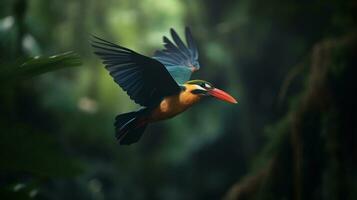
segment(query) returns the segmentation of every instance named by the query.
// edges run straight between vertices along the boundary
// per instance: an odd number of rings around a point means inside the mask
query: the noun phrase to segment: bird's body
[[[179,94],[175,94],[164,98],[160,103],[152,112],[149,118],[149,122],[154,122],[166,119],[171,118],[183,112],[189,108],[196,103],[200,101],[201,97],[202,96],[195,95],[190,92],[196,87],[194,85],[184,84],[185,89],[180,92]]]
[[[189,80],[192,73],[200,68],[198,61],[198,51],[188,27],[186,33],[187,47],[182,41],[174,30],[170,29],[174,42],[173,44],[168,38],[164,37],[165,49],[156,52],[153,58],[146,57],[131,50],[96,37],[92,44],[96,51],[94,52],[102,58],[110,74],[114,79],[128,94],[134,101],[143,107],[137,111],[121,114],[116,117],[115,125],[116,129],[116,136],[121,144],[131,144],[137,142],[145,130],[148,124],[159,121],[171,118],[183,112],[201,100],[203,97],[210,96],[232,103],[238,103],[235,99],[225,92],[214,87],[209,82],[201,80]]]

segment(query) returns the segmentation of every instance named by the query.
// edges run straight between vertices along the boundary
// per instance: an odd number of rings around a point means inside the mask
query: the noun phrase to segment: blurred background
[[[133,200],[256,199],[293,200],[314,199],[357,199],[357,168],[356,131],[357,115],[356,46],[357,2],[353,0],[268,1],[250,0],[194,0],[109,0],[105,1],[85,0],[30,0],[0,0],[0,68],[11,66],[17,68],[21,59],[41,55],[48,56],[72,50],[81,57],[82,66],[56,71],[20,80],[15,74],[6,80],[2,75],[0,95],[0,199],[70,199],[105,200],[128,199]],[[210,81],[216,86],[229,92],[239,100],[239,104],[232,105],[211,99],[202,102],[176,118],[150,126],[139,143],[129,146],[119,146],[114,137],[114,117],[119,113],[127,112],[138,108],[114,82],[89,46],[89,34],[94,34],[147,55],[152,55],[155,50],[162,48],[162,35],[169,35],[169,28],[174,28],[182,35],[185,26],[189,26],[199,46],[201,69],[192,77]]]

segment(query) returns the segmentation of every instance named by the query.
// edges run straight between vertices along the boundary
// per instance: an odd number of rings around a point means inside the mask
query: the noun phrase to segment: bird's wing
[[[163,64],[154,59],[144,56],[133,51],[102,39],[95,36],[93,36],[92,45],[95,49],[95,53],[100,57],[116,83],[120,85],[134,101],[142,106],[150,106],[154,103],[158,103],[162,98],[176,93],[180,91],[180,87],[171,76]]]
[[[187,45],[185,45],[178,35],[175,30],[171,28],[170,30],[173,42],[168,39],[168,38],[164,36],[163,39],[165,49],[156,51],[153,58],[154,58],[163,63],[171,75],[175,80],[178,84],[182,84],[189,80],[193,72],[198,70],[200,67],[198,60],[198,50],[191,33],[188,27],[186,27],[185,32]]]

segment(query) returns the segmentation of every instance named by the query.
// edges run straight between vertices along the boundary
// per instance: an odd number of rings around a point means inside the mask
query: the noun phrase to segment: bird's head
[[[195,95],[204,96],[211,96],[224,101],[235,104],[237,103],[237,100],[230,95],[226,92],[222,90],[216,88],[210,83],[206,81],[202,80],[192,80],[187,82],[184,84],[190,86],[190,91],[187,91]]]

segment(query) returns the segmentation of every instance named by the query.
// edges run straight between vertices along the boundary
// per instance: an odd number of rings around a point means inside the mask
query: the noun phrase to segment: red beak
[[[216,88],[213,89],[208,92],[211,96],[212,96],[220,100],[221,100],[231,103],[236,104],[237,102],[237,100],[230,95],[224,91]]]

